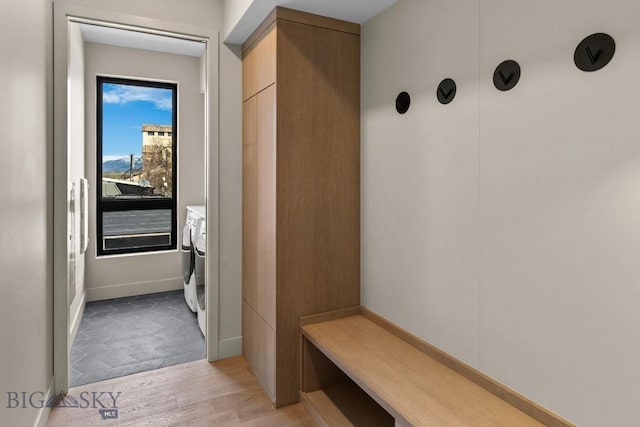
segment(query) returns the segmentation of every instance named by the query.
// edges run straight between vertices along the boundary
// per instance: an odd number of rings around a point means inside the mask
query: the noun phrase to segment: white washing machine
[[[198,324],[204,336],[206,336],[206,324],[205,273],[206,245],[206,221],[202,220],[200,228],[199,237],[196,244],[195,251],[196,260],[195,267],[196,299],[197,303],[196,305]]]
[[[189,307],[193,312],[197,311],[196,285],[195,272],[195,247],[200,231],[201,224],[205,218],[205,206],[187,206],[187,212],[185,224],[183,231],[181,247],[182,257],[183,276],[185,301]]]

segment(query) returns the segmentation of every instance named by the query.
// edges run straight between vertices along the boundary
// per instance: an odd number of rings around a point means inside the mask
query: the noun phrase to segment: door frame
[[[55,394],[67,394],[69,386],[70,305],[68,299],[68,274],[67,251],[69,191],[68,184],[69,177],[68,166],[69,147],[68,138],[68,80],[69,22],[92,23],[114,28],[126,29],[205,42],[205,175],[207,254],[205,269],[207,307],[218,307],[219,292],[219,138],[219,32],[215,29],[171,22],[72,5],[60,2],[53,2],[54,93],[53,192],[53,366]],[[206,358],[211,362],[219,359],[219,310],[207,310]]]

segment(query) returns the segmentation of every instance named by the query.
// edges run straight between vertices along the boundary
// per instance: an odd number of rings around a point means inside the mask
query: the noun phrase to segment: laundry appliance
[[[181,246],[184,289],[184,294],[186,303],[193,312],[197,311],[196,281],[195,274],[195,265],[196,261],[195,248],[202,224],[205,218],[205,206],[187,206],[186,211],[187,211],[185,224],[182,235],[182,242]]]
[[[198,323],[202,332],[206,337],[206,293],[205,282],[206,238],[206,220],[202,220],[201,223],[200,230],[195,249],[195,254],[196,258],[195,269],[196,297],[197,302],[196,306]]]

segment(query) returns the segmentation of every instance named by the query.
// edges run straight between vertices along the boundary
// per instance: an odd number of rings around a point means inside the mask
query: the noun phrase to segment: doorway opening
[[[56,96],[56,124],[67,123],[56,131],[54,154],[56,175],[54,211],[60,224],[64,213],[65,231],[54,234],[54,369],[56,393],[65,393],[70,387],[200,359],[217,360],[217,313],[207,313],[206,306],[217,307],[217,241],[205,238],[207,233],[217,237],[216,222],[206,220],[207,212],[217,213],[217,198],[216,159],[209,155],[217,149],[217,87],[208,83],[217,80],[217,43],[209,43],[215,34],[191,35],[173,24],[154,22],[152,28],[140,25],[140,18],[123,16],[108,20],[103,12],[71,10],[75,7],[66,4],[55,10],[54,42],[58,52],[55,58],[56,92],[67,96]],[[196,228],[188,211],[200,213]],[[63,275],[60,253],[66,254]]]

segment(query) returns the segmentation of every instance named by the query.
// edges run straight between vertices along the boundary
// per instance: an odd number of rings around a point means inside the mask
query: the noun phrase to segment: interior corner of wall
[[[242,355],[242,336],[234,337],[233,338],[225,339],[219,341],[219,349],[218,351],[219,355],[219,359],[223,359],[235,356],[239,356]]]

